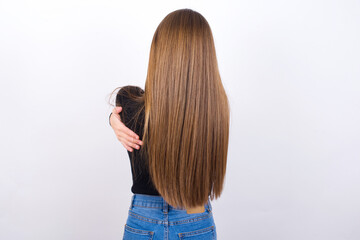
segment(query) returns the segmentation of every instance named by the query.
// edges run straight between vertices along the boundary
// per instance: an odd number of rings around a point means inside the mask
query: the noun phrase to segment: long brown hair
[[[229,135],[230,110],[227,96],[222,83],[218,67],[214,42],[211,29],[206,19],[199,13],[190,9],[181,9],[169,13],[161,22],[157,28],[152,39],[144,94],[135,100],[144,104],[140,110],[145,110],[144,129],[142,140],[144,144],[140,150],[146,157],[150,176],[154,185],[163,198],[171,205],[188,208],[205,204],[210,196],[211,200],[220,196],[222,192],[225,178]]]

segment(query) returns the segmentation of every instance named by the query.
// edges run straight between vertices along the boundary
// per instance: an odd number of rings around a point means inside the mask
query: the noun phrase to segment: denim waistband
[[[182,210],[187,210],[184,208],[178,207],[174,207],[167,203],[163,197],[161,196],[154,195],[138,194],[137,193],[132,195],[131,201],[129,209],[131,210],[133,206],[143,207],[150,208],[155,208],[162,209],[163,212],[167,212],[173,209]],[[211,212],[212,208],[209,197],[207,203],[203,206],[210,212]]]

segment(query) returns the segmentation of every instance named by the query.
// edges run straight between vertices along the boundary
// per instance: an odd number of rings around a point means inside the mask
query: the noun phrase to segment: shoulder
[[[142,95],[144,92],[145,91],[141,88],[137,86],[131,85],[128,85],[121,87],[118,92],[117,94],[120,95],[125,95],[123,96],[130,95]]]
[[[136,97],[140,96],[144,94],[144,90],[141,88],[137,86],[131,85],[125,85],[127,86],[120,87],[120,88],[117,93],[116,99],[116,103],[117,107],[119,105],[129,104],[127,103],[131,102],[132,97]]]
[[[120,112],[120,116],[123,122],[127,127],[136,132],[138,124],[143,120],[144,109],[144,105],[142,96],[144,95],[144,91],[141,87],[131,85],[127,85],[120,88],[117,93],[116,100],[116,106],[122,106],[122,111]]]

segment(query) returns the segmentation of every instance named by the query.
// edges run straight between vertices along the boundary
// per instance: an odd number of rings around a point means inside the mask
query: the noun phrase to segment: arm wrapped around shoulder
[[[144,94],[144,90],[141,88],[136,86],[130,85],[126,85],[128,86],[121,87],[117,94],[116,99],[116,106],[120,106],[122,107],[122,111],[120,112],[120,116],[123,123],[130,128],[133,128],[135,125],[134,120],[133,122],[135,116],[136,120],[139,115],[139,111],[144,104],[144,100],[143,98]]]

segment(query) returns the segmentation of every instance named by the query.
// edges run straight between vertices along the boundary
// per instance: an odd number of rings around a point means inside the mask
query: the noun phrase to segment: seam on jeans
[[[193,218],[177,221],[174,221],[170,222],[170,225],[174,225],[183,224],[195,222],[206,219],[211,217],[212,216],[210,213],[202,216],[201,216]]]
[[[176,225],[190,223],[200,221],[208,218],[212,216],[211,214],[206,214],[208,215],[205,215],[193,218],[177,221],[171,221],[167,223],[170,225]],[[165,222],[165,221],[148,218],[132,212],[130,210],[128,214],[142,221],[158,224],[164,224]]]
[[[135,233],[143,235],[152,235],[155,233],[152,231],[146,230],[142,230],[133,228],[126,224],[125,225],[125,230]]]
[[[163,203],[163,201],[157,200],[152,201],[154,200],[142,200],[135,197],[134,203],[135,202],[140,203],[142,203],[149,204],[147,203],[156,204],[162,205]]]
[[[130,215],[138,219],[143,221],[153,223],[160,224],[164,221],[149,218],[139,215],[130,211],[129,210],[129,215]]]
[[[151,208],[160,209],[163,207],[148,207],[150,206],[139,205],[133,204],[133,206],[147,208]]]
[[[214,226],[209,226],[211,227],[208,227],[201,229],[188,232],[178,233],[179,238],[182,239],[184,238],[182,237],[187,237],[187,236],[189,237],[196,236],[202,233],[208,233],[210,232],[214,233]],[[215,235],[213,234],[212,234],[213,236]]]

